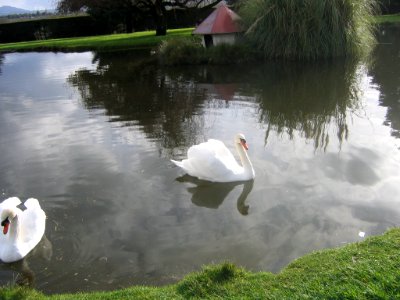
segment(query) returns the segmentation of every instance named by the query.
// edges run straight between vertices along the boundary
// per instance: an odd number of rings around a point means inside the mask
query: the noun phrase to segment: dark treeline
[[[116,33],[121,33],[126,32],[125,26],[120,22],[112,18],[108,19],[93,18],[92,16],[85,15],[81,16],[77,16],[54,18],[30,20],[17,22],[0,24],[0,43],[18,42],[44,39],[72,37],[87,36]],[[197,21],[203,19],[212,12],[212,8],[205,9],[171,10],[167,12],[166,20],[168,29],[190,27],[194,27]],[[153,30],[155,27],[154,21],[150,18],[142,18],[137,20],[133,24],[133,31]]]
[[[384,14],[391,14],[400,13],[400,0],[379,0],[378,2],[380,7],[381,13]]]

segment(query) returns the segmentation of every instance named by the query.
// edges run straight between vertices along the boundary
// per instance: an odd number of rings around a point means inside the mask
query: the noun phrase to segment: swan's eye
[[[246,140],[242,138],[240,139],[241,143],[246,143]]]
[[[4,228],[5,225],[10,223],[8,217],[6,219],[1,222],[1,226],[3,226]]]
[[[9,227],[10,223],[9,218],[8,220],[8,216],[4,221],[1,222],[1,226],[5,227],[3,229],[3,233],[5,236],[8,232]]]

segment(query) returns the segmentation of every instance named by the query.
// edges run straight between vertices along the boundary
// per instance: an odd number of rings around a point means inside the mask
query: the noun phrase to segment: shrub
[[[194,37],[188,39],[181,39],[179,38],[164,40],[159,47],[159,57],[161,64],[168,65],[179,65],[202,64],[234,64],[254,61],[258,55],[247,44],[241,43],[232,45],[226,44],[222,44],[205,49],[201,44],[201,39]]]
[[[204,62],[205,60],[204,54],[205,50],[201,44],[200,39],[193,37],[191,38],[174,38],[165,40],[160,44],[159,49],[159,56],[161,64],[167,65],[171,65],[198,64]]]
[[[247,29],[246,36],[255,49],[260,50],[266,58],[304,59],[309,60],[342,56],[354,57],[368,55],[374,44],[373,15],[377,6],[375,0],[310,0],[306,1],[290,0],[241,0],[239,12]]]

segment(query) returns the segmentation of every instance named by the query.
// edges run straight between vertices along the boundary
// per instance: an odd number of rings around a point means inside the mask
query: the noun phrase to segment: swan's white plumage
[[[0,214],[2,210],[7,207],[15,207],[22,203],[20,199],[17,197],[11,197],[7,199],[0,203]]]
[[[226,182],[243,181],[253,179],[255,175],[254,170],[246,152],[241,143],[246,141],[242,133],[235,136],[235,145],[243,165],[239,165],[230,150],[226,147],[224,143],[218,140],[210,139],[206,142],[201,143],[190,147],[187,154],[187,159],[180,161],[170,160],[175,164],[181,168],[190,175],[201,179],[216,182]]]
[[[0,205],[0,214],[1,222],[8,218],[10,222],[9,229],[5,235],[2,231],[0,234],[0,260],[7,263],[19,260],[26,256],[40,241],[44,235],[45,227],[45,222],[46,216],[37,199],[31,198],[25,201],[24,205],[27,208],[23,211],[16,206],[22,203],[16,196],[5,200]]]

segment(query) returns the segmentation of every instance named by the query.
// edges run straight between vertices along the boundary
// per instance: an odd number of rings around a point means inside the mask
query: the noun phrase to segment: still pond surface
[[[369,236],[383,233],[388,228],[400,225],[400,50],[399,28],[387,28],[382,32],[373,65],[339,62],[311,64],[271,63],[253,66],[161,68],[140,63],[138,52],[112,54],[76,53],[13,53],[0,56],[0,200],[13,196],[38,198],[47,215],[46,236],[33,253],[19,263],[0,264],[0,284],[29,284],[47,293],[116,289],[134,284],[160,285],[175,282],[190,271],[199,270],[202,265],[227,260],[251,270],[277,272],[296,258],[317,249],[339,246],[362,239],[361,232]],[[233,150],[233,138],[236,132],[244,132],[250,147],[249,154],[257,173],[253,183],[215,184],[193,180],[172,164],[169,159],[182,159],[191,145],[213,137],[222,140]]]

